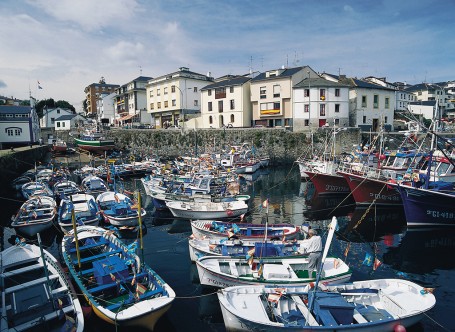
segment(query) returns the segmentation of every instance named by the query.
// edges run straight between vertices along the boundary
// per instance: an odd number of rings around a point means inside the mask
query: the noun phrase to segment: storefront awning
[[[125,121],[130,119],[135,116],[134,114],[132,115],[127,115],[122,117],[117,120],[119,121]]]

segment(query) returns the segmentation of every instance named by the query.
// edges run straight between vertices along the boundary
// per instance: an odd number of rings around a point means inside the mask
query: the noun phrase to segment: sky
[[[250,70],[262,72],[283,67],[309,66],[319,73],[344,74],[350,77],[385,76],[390,83],[398,81],[413,84],[425,82],[436,83],[455,79],[454,0],[267,0],[28,0],[0,0],[0,96],[28,99],[29,92],[38,100],[50,98],[69,101],[81,112],[85,87],[104,78],[108,84],[125,84],[140,76],[156,77],[177,71],[179,67],[187,67],[192,71],[217,77],[229,74],[247,74]]]

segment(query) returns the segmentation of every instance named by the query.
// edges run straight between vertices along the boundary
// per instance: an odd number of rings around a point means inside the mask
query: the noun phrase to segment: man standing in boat
[[[321,265],[322,259],[322,251],[323,249],[321,237],[317,235],[317,231],[313,229],[310,229],[307,234],[308,234],[308,238],[302,241],[301,242],[299,252],[304,253],[309,255],[309,259],[308,270],[311,271],[311,270],[318,271]]]

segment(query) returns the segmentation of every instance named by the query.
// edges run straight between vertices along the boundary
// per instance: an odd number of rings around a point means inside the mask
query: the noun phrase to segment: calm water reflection
[[[339,229],[330,251],[332,255],[343,256],[347,250],[346,261],[354,271],[353,280],[375,278],[407,278],[429,287],[436,287],[435,294],[437,301],[436,306],[422,322],[407,331],[426,331],[443,330],[442,326],[448,330],[455,330],[455,321],[449,315],[455,311],[453,300],[455,293],[455,261],[450,255],[455,246],[455,232],[444,230],[407,230],[402,209],[355,208],[351,200],[338,197],[319,198],[310,183],[301,182],[297,168],[279,167],[245,178],[241,187],[252,196],[251,211],[246,217],[246,221],[256,223],[264,223],[267,218],[261,208],[261,202],[268,198],[270,203],[269,207],[268,222],[273,223],[289,222],[297,225],[307,222],[313,227],[322,231],[323,235],[332,216],[338,216]],[[169,212],[155,212],[150,197],[146,197],[139,180],[130,180],[124,186],[129,190],[139,189],[143,195],[143,203],[148,213],[144,221],[145,227],[143,257],[174,289],[178,297],[169,311],[158,323],[155,330],[159,332],[178,331],[225,331],[223,321],[214,289],[199,286],[196,266],[190,262],[188,251],[188,237],[191,231],[188,220],[175,220]],[[61,236],[55,227],[41,237],[53,254],[58,255],[58,246]],[[95,316],[86,321],[86,331],[115,331],[114,327],[99,321]],[[3,221],[5,226],[10,215],[15,213],[21,202],[2,200]],[[362,264],[366,253],[373,254],[384,263],[375,271]],[[14,231],[7,227],[2,229],[3,235],[2,246],[8,246],[14,243],[15,236]],[[137,234],[123,233],[126,242],[136,238]]]

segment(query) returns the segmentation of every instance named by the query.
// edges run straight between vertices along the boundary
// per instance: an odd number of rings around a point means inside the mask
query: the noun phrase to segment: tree
[[[73,105],[72,106],[69,102],[62,100],[60,100],[55,103],[56,108],[57,107],[62,108],[69,109],[74,113],[75,113],[75,109]]]

